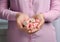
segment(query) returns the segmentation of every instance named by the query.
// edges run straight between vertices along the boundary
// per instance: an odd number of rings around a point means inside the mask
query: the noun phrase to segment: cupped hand
[[[25,32],[29,34],[32,34],[36,32],[41,29],[41,27],[44,23],[44,16],[41,14],[37,14],[35,15],[31,18],[29,18],[29,16],[23,13],[19,13],[18,15],[17,13],[17,17],[16,20],[17,18],[17,23],[19,27],[19,29],[24,31]]]
[[[41,28],[43,25],[45,21],[44,18],[43,14],[39,14],[41,13],[35,15],[32,17],[36,19],[36,23],[37,21],[39,23],[37,27],[38,30],[41,29]]]
[[[18,29],[23,30],[25,33],[27,30],[27,26],[26,28],[23,24],[23,22],[28,20],[29,18],[29,16],[23,13],[18,13],[16,16],[17,26],[18,24]]]

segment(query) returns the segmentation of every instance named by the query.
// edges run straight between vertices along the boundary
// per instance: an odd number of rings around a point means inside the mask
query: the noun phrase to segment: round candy
[[[40,21],[41,20],[32,18],[28,20],[23,22],[23,25],[27,27],[27,30],[32,30],[35,28],[36,29],[38,24],[39,24]],[[28,31],[30,32],[32,31]]]
[[[27,26],[28,23],[25,21],[23,23],[24,26]]]
[[[38,19],[34,20],[39,23],[41,21]]]
[[[35,29],[37,27],[38,23],[34,23],[33,26]]]

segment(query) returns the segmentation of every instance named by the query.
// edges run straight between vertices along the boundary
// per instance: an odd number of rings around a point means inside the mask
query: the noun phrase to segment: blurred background
[[[7,42],[6,38],[6,34],[8,27],[8,22],[9,21],[5,20],[0,19],[0,42]]]
[[[56,32],[57,42],[60,42],[60,18],[58,19],[57,20],[53,22],[54,27],[55,25]]]
[[[6,35],[7,37],[6,33],[8,28],[8,22],[9,21],[0,19],[0,42],[7,42]],[[58,19],[57,20],[53,22],[54,27],[55,25],[56,32],[57,42],[60,42],[60,18]]]

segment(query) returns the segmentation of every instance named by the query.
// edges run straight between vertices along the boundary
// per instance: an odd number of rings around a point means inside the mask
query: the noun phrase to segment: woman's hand
[[[23,26],[23,22],[28,20],[29,18],[29,16],[23,13],[18,13],[16,16],[16,18],[19,29],[24,31],[27,32],[27,28]]]
[[[29,31],[30,34],[32,34],[40,30],[42,26],[44,23],[44,16],[41,14],[37,14],[32,17],[33,18],[32,21],[36,20],[34,21],[36,22],[33,22],[31,27]]]
[[[37,27],[38,30],[41,29],[41,28],[45,21],[44,18],[43,14],[37,14],[32,17],[36,19],[37,19],[41,20],[40,21]]]
[[[23,13],[18,13],[16,17],[18,26],[19,26],[19,29],[24,31],[29,34],[32,34],[38,31],[44,23],[44,18],[42,14],[37,14],[35,15],[31,18],[29,18],[29,16]]]

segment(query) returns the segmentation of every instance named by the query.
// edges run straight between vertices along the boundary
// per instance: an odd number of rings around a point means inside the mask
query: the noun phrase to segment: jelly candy
[[[26,28],[37,27],[38,23],[39,25],[40,20],[38,19],[34,20],[36,19],[32,18],[28,20],[23,22],[23,25],[26,26],[28,27]]]
[[[33,24],[31,23],[30,22],[27,26],[27,28],[33,28]]]
[[[41,21],[39,19],[35,19],[35,21],[39,23]]]

